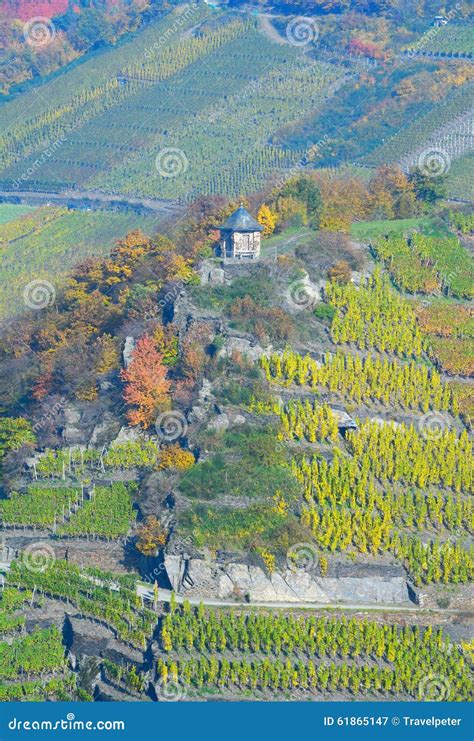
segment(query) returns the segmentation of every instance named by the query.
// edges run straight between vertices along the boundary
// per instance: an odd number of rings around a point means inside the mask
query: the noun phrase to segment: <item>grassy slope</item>
[[[372,239],[381,235],[403,235],[412,230],[420,231],[431,236],[446,236],[446,229],[440,227],[437,221],[431,217],[412,217],[414,218],[385,220],[376,220],[353,223],[351,229],[351,235],[357,239],[363,240],[368,239]]]
[[[140,229],[145,232],[153,233],[159,230],[160,217],[154,216],[139,216],[132,213],[88,212],[44,207],[0,228],[0,243],[3,247],[0,252],[0,317],[12,315],[23,310],[22,294],[24,287],[31,281],[37,279],[49,280],[56,288],[61,284],[62,278],[71,267],[87,257],[107,254],[115,241],[133,229]]]
[[[34,207],[20,205],[10,204],[0,204],[0,226],[7,223],[11,222],[30,212],[34,210]]]

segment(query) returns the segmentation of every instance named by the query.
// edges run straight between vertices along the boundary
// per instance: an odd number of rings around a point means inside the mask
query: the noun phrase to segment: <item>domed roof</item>
[[[246,232],[263,231],[262,225],[257,222],[242,204],[224,223],[223,225],[219,227],[221,230],[238,231]]]

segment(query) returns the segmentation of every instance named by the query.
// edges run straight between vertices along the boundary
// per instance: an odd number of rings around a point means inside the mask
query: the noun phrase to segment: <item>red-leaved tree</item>
[[[163,364],[163,357],[156,349],[155,343],[151,337],[145,336],[137,342],[133,354],[132,361],[127,369],[121,371],[122,380],[125,381],[124,400],[132,407],[128,412],[128,419],[132,425],[142,424],[146,429],[154,422],[158,413],[168,406],[170,382],[166,377],[168,368]]]

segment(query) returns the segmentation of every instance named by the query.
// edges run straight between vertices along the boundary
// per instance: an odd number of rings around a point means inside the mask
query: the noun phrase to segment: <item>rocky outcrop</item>
[[[313,282],[309,277],[308,273],[304,272],[301,277],[291,283],[286,289],[283,294],[282,308],[291,314],[297,314],[301,311],[306,310],[311,310],[322,299],[322,290],[321,286]]]
[[[165,556],[165,565],[173,590],[193,598],[246,601],[253,602],[277,602],[298,603],[303,602],[371,604],[397,604],[409,602],[408,585],[402,568],[389,565],[337,565],[324,577],[315,572],[287,568],[269,575],[262,567],[241,563],[223,564],[203,559],[188,559],[178,556]]]
[[[88,445],[99,447],[107,444],[118,434],[120,427],[120,423],[111,412],[106,411],[99,422],[95,425]]]
[[[118,424],[111,413],[104,410],[101,405],[88,402],[76,402],[66,404],[62,411],[63,422],[62,437],[65,444],[69,446],[84,446],[88,445],[93,437],[98,441],[108,442],[116,432]]]
[[[207,378],[203,378],[201,389],[199,390],[197,402],[192,408],[188,415],[188,421],[190,424],[201,423],[210,413],[214,407],[215,403],[215,399],[211,382]]]
[[[199,270],[199,275],[201,280],[201,284],[222,285],[225,281],[225,271],[214,262],[205,260],[201,264]]]
[[[123,364],[126,370],[129,366],[133,356],[133,352],[135,348],[135,339],[131,336],[127,336],[125,340],[123,349],[122,354]]]
[[[259,359],[262,355],[271,352],[271,346],[264,350],[257,342],[245,336],[234,334],[226,337],[224,344],[219,353],[219,357],[228,358],[232,358],[235,353],[246,357],[250,360],[255,361]]]

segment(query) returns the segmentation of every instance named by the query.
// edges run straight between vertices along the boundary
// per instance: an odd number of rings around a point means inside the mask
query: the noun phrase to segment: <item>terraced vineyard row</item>
[[[474,294],[474,261],[456,237],[436,238],[415,233],[409,240],[403,238],[392,237],[376,240],[373,246],[378,257],[383,260],[390,273],[400,288],[412,293],[440,294],[443,290],[449,295],[461,298],[471,298]]]
[[[108,625],[120,639],[138,647],[143,647],[150,636],[156,620],[156,614],[141,606],[141,602],[136,593],[134,580],[106,573],[96,569],[82,569],[65,561],[50,561],[43,570],[31,570],[27,557],[13,562],[7,576],[7,583],[13,586],[49,596],[54,599],[64,600],[75,608],[79,613]]]
[[[331,327],[332,340],[337,344],[354,341],[360,349],[375,348],[381,352],[389,351],[397,355],[419,357],[423,350],[423,336],[417,325],[415,314],[407,301],[391,289],[389,278],[377,268],[359,289],[354,284],[340,285],[332,282],[326,286],[326,296],[328,303],[337,309]]]
[[[452,91],[439,103],[427,106],[428,109],[388,141],[369,154],[363,161],[369,164],[377,166],[389,162],[401,162],[404,158],[412,153],[421,152],[425,146],[427,150],[439,147],[443,150],[443,137],[450,131],[455,133],[457,119],[465,118],[474,104],[474,87],[471,82]]]
[[[448,385],[442,384],[439,374],[423,365],[417,365],[413,362],[405,365],[375,356],[368,355],[365,359],[349,354],[338,353],[334,355],[328,354],[321,363],[308,356],[302,356],[287,348],[282,355],[277,353],[262,357],[260,362],[266,376],[267,380],[285,387],[295,383],[302,386],[307,385],[315,392],[321,387],[357,402],[378,400],[387,404],[426,411],[430,408],[457,411],[456,396]]]
[[[447,539],[448,535],[473,532],[474,526],[472,504],[466,497],[471,491],[473,474],[471,445],[465,430],[459,437],[455,431],[447,431],[439,437],[431,439],[404,425],[392,425],[370,420],[360,425],[358,430],[348,430],[346,434],[347,445],[352,457],[346,457],[337,447],[332,450],[333,459],[330,464],[318,456],[311,459],[296,456],[292,462],[292,472],[302,487],[302,502],[298,507],[302,524],[311,531],[318,547],[331,552],[354,551],[375,556],[390,551],[399,558],[416,584],[437,582],[464,583],[472,579],[474,572],[473,551]],[[321,440],[320,428],[321,421],[329,425],[323,408],[314,403],[297,401],[283,416],[282,433],[302,443]],[[421,540],[424,532],[429,539],[435,531],[443,540]],[[402,491],[398,484],[417,488]],[[282,413],[276,406],[272,411]]]
[[[473,55],[474,41],[474,26],[467,24],[459,24],[450,22],[447,26],[431,29],[424,35],[419,40],[414,46],[409,48],[424,54],[431,53],[441,53],[447,56],[466,55]]]
[[[402,693],[414,698],[461,700],[467,699],[472,683],[469,663],[458,647],[447,641],[441,630],[396,627],[367,621],[263,614],[253,615],[204,612],[202,607],[194,610],[185,604],[182,610],[175,610],[164,619],[161,630],[162,647],[170,656],[157,661],[157,676],[161,684],[180,685],[181,691],[191,694],[204,689],[218,691],[229,689],[240,692],[249,689],[267,694],[288,691],[294,697],[348,689],[355,697],[368,694],[380,694],[386,697],[393,693]],[[442,698],[429,696],[436,688],[430,679],[441,675],[444,681]]]
[[[118,70],[115,76],[87,89],[82,88],[60,106],[44,111],[6,131],[0,142],[0,183],[9,190],[15,182],[33,190],[56,190],[66,188],[98,189],[107,192],[138,194],[189,201],[199,193],[235,195],[259,188],[270,172],[284,170],[305,159],[305,151],[286,151],[267,144],[271,134],[316,108],[342,84],[346,71],[334,65],[316,62],[303,55],[294,47],[272,44],[257,31],[254,22],[228,19],[228,22],[199,34],[175,39],[173,43]],[[41,149],[50,148],[45,166],[37,165]],[[167,153],[168,148],[180,150],[176,156]],[[13,151],[19,161],[13,162]]]

